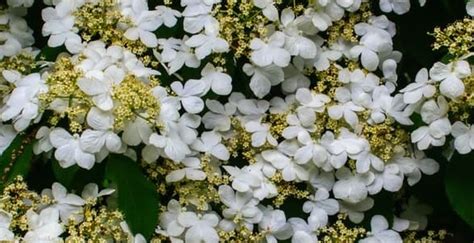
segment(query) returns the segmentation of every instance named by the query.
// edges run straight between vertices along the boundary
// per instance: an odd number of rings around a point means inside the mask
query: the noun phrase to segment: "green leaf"
[[[452,55],[453,54],[448,53],[446,54],[441,58],[441,62],[445,64],[448,64],[456,57]]]
[[[95,164],[93,168],[89,170],[83,169],[76,165],[66,168],[62,168],[56,160],[53,160],[51,164],[52,170],[57,181],[70,190],[78,192],[82,191],[85,185],[89,183],[95,183],[99,185],[103,183],[104,179],[105,169],[105,164],[101,163]]]
[[[0,178],[2,187],[6,184],[12,181],[19,175],[25,176],[28,173],[32,163],[33,153],[33,144],[31,143],[25,144],[24,142],[25,136],[21,134],[18,134],[7,149],[1,154],[0,159],[0,171],[2,171],[2,174]]]
[[[25,176],[29,171],[31,167],[33,156],[33,145],[31,142],[30,144],[24,145],[23,149],[21,153],[17,158],[10,169],[10,171],[6,174],[8,174],[6,182],[8,183],[14,180],[18,175]]]
[[[55,61],[59,54],[64,53],[62,52],[67,52],[66,48],[64,46],[56,47],[52,48],[54,47],[45,46],[40,52],[38,56],[37,55],[37,60],[54,61]]]
[[[377,215],[381,215],[385,217],[391,226],[393,222],[394,211],[395,205],[395,201],[393,197],[393,193],[384,190],[379,193],[371,197],[374,199],[374,205],[370,210],[365,213],[364,220],[361,224],[366,228],[370,228],[370,222],[373,216]]]
[[[474,185],[474,179],[473,175],[474,167],[474,152],[467,155],[463,155],[455,154],[449,163],[445,177],[445,187],[448,198],[453,208],[459,216],[473,228],[474,228],[474,195],[473,191]]]
[[[68,168],[63,168],[61,167],[56,159],[52,159],[52,170],[57,181],[70,190],[73,183],[79,168],[76,164]]]
[[[124,213],[125,219],[131,230],[134,234],[141,233],[145,238],[150,238],[158,222],[158,209],[159,205],[158,194],[155,187],[151,182],[147,180],[145,176],[142,172],[138,164],[129,158],[122,155],[110,155],[106,165],[106,178],[116,185],[117,201],[119,209]]]

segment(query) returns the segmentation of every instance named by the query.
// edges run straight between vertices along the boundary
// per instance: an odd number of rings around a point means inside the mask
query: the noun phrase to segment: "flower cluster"
[[[39,194],[29,189],[22,177],[17,177],[14,182],[6,186],[3,190],[0,206],[1,229],[0,236],[3,241],[16,242],[62,242],[63,237],[68,241],[80,241],[86,238],[95,241],[107,241],[111,240],[122,241],[135,238],[135,242],[144,242],[143,236],[138,235],[134,238],[120,212],[107,209],[103,204],[102,197],[109,195],[115,191],[111,189],[106,189],[99,191],[97,185],[93,183],[87,184],[84,188],[80,196],[67,192],[66,188],[58,183],[54,183],[51,189],[45,189]]]
[[[437,28],[433,34],[436,39],[433,49],[447,48],[451,56],[446,63],[440,62],[435,63],[429,70],[425,68],[418,72],[415,81],[400,91],[403,95],[404,102],[413,106],[412,110],[421,116],[423,126],[418,127],[411,135],[411,141],[417,145],[418,149],[425,150],[431,146],[443,146],[446,142],[448,135],[454,136],[454,149],[461,154],[466,154],[474,150],[474,128],[471,128],[472,118],[470,114],[474,106],[474,75],[470,63],[466,60],[472,56],[474,36],[474,22],[467,18],[462,21],[456,22],[442,30]]]
[[[426,230],[431,209],[415,198],[404,195],[404,188],[417,184],[424,175],[434,175],[441,166],[424,151],[433,146],[465,154],[474,150],[474,130],[472,112],[474,105],[474,78],[472,65],[474,22],[471,16],[434,32],[434,49],[448,49],[448,61],[435,63],[430,69],[420,69],[414,81],[400,88],[397,68],[403,54],[394,49],[395,23],[379,12],[403,14],[410,10],[410,0],[380,0],[375,5],[365,0],[311,0],[307,1],[261,0],[166,0],[155,6],[144,0],[46,0],[39,4],[31,0],[9,0],[0,9],[0,153],[6,151],[17,135],[27,134],[34,139],[34,155],[50,161],[57,161],[62,169],[79,167],[90,171],[114,154],[121,154],[135,161],[160,194],[161,208],[153,239],[183,242],[275,242],[289,239],[293,242],[402,242],[404,238],[415,240],[415,231]],[[66,188],[58,183],[38,194],[28,190],[21,179],[5,188],[0,205],[0,240],[23,240],[29,242],[48,240],[126,240],[145,241],[144,237],[131,232],[120,211],[114,211],[114,194],[106,201],[101,198],[114,192],[110,189],[100,190],[97,184],[88,184],[80,196],[68,193]],[[25,15],[33,3],[43,7],[41,14],[43,22],[41,34],[46,40],[47,50],[62,52],[51,59],[44,50],[34,47],[33,31],[28,27]],[[368,213],[377,203],[376,197],[386,192],[400,195],[397,206],[387,215]],[[468,14],[474,14],[471,0],[466,7]],[[370,222],[371,229],[357,225],[364,221]],[[442,241],[447,233],[441,230],[436,236]]]

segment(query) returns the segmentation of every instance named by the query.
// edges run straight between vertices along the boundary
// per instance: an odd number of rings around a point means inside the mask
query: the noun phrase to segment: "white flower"
[[[407,178],[408,185],[412,186],[418,182],[421,178],[421,173],[429,175],[432,175],[439,171],[439,164],[435,160],[426,157],[422,151],[416,150],[412,157],[404,157],[404,150],[402,150],[397,154],[395,154],[394,161],[398,165],[400,169]]]
[[[227,230],[231,230],[235,227],[235,223],[232,221],[236,218],[242,219],[245,223],[248,229],[251,230],[253,229],[253,224],[259,223],[261,221],[263,214],[257,206],[259,201],[257,199],[253,198],[253,194],[249,192],[234,192],[230,186],[226,185],[219,186],[219,194],[221,201],[226,207],[222,212],[223,217],[224,216],[225,220],[221,221],[220,226],[225,228]]]
[[[317,228],[316,226],[311,224],[310,222],[306,223],[303,219],[294,217],[296,218],[290,218],[288,221],[292,227],[293,231],[294,231],[291,242],[294,243],[309,243],[318,242],[317,233],[318,226]]]
[[[85,152],[80,145],[80,137],[76,134],[72,135],[68,133],[65,129],[61,128],[56,128],[52,130],[49,136],[51,143],[56,149],[55,153],[55,157],[58,161],[62,168],[66,168],[76,164],[80,167],[87,169],[91,169],[95,162],[95,158],[93,154]]]
[[[163,52],[159,53],[154,49],[154,54],[157,59],[164,63],[167,63],[167,73],[172,74],[181,69],[184,64],[188,67],[196,68],[200,66],[200,61],[192,51],[191,48],[184,44],[184,41],[180,39],[171,38],[167,39],[158,39],[159,46],[162,51]],[[184,37],[184,40],[187,40],[187,37]]]
[[[435,94],[436,90],[435,86],[433,86],[429,80],[428,74],[428,70],[426,68],[422,68],[417,74],[415,79],[415,83],[411,83],[403,89],[399,91],[403,93],[403,101],[408,104],[413,104],[419,102],[423,98],[431,98]]]
[[[200,139],[198,139],[192,144],[192,148],[200,152],[203,152],[211,155],[217,158],[218,159],[226,161],[230,158],[230,154],[228,150],[221,142],[221,136],[215,132],[211,131],[212,132],[203,132]]]
[[[362,201],[367,198],[368,192],[367,186],[374,180],[374,176],[370,174],[366,175],[361,175],[359,174],[353,175],[349,169],[345,167],[340,168],[342,169],[337,170],[336,175],[338,179],[334,185],[333,189],[334,197],[345,201],[351,203],[358,203]]]
[[[396,217],[395,215],[393,218],[392,227],[392,229],[398,232],[403,232],[407,230],[409,228],[410,224],[409,220]]]
[[[323,154],[321,159],[317,161],[319,167],[326,171],[332,171],[333,168],[338,169],[340,168],[347,162],[348,154],[346,150],[346,146],[353,152],[360,153],[363,149],[362,144],[356,140],[348,140],[345,146],[341,141],[337,140],[332,132],[328,131],[323,134],[320,140],[320,144],[325,148],[328,153],[327,154]],[[326,155],[327,159],[324,158],[324,155]]]
[[[7,5],[11,7],[17,8],[18,7],[23,7],[28,8],[32,6],[34,2],[34,0],[7,0]]]
[[[374,105],[376,99],[379,100],[392,100],[387,98],[387,96],[391,98],[388,94],[390,92],[383,93],[383,97],[380,97],[373,95],[374,100],[372,102],[370,92],[375,92],[375,90],[380,87],[386,87],[384,86],[379,86],[380,80],[378,77],[371,73],[366,75],[362,70],[358,69],[352,72],[347,69],[342,69],[339,73],[339,81],[347,84],[345,88],[350,91],[350,95],[352,100],[354,104],[359,105],[365,107],[369,107]],[[389,102],[381,102],[382,104]],[[373,108],[378,108],[377,106]]]
[[[316,57],[317,49],[315,43],[311,40],[301,35],[297,28],[295,21],[295,16],[291,8],[287,8],[282,11],[281,20],[284,27],[284,32],[286,36],[285,47],[289,52],[293,56],[300,56],[306,59],[312,59]]]
[[[33,150],[35,154],[39,154],[43,152],[48,152],[53,149],[53,146],[50,141],[49,136],[51,130],[49,127],[43,126],[38,129],[38,130],[34,138],[38,141],[33,145]]]
[[[237,102],[236,101],[238,110],[242,113],[242,117],[241,118],[244,123],[248,121],[256,121],[260,120],[264,116],[265,116],[267,111],[268,111],[269,106],[269,102],[265,100],[243,99],[242,99]],[[229,100],[231,102],[232,102],[230,98]],[[232,99],[232,94],[231,97]]]
[[[304,75],[301,69],[303,67],[296,67],[295,65],[289,64],[284,70],[284,72],[285,76],[281,86],[284,93],[295,93],[296,90],[300,88],[308,88],[310,85],[310,81],[308,77]]]
[[[368,122],[382,122],[386,119],[384,113],[398,122],[403,125],[414,125],[410,118],[411,114],[412,116],[414,105],[408,105],[403,102],[403,94],[396,94],[393,98],[388,94],[385,86],[380,86],[375,89],[373,95],[374,99],[372,109],[371,120]],[[376,99],[377,95],[384,97],[380,100]],[[383,120],[381,119],[383,115]]]
[[[125,144],[132,146],[136,146],[143,142],[148,143],[150,136],[153,132],[153,131],[148,123],[143,118],[137,117],[134,121],[130,121],[126,123],[123,134],[122,135],[122,139]]]
[[[282,210],[274,210],[270,207],[271,208],[265,208],[264,212],[263,217],[259,224],[259,230],[267,232],[265,239],[267,243],[277,243],[277,239],[280,240],[285,240],[291,237],[293,231],[291,226],[288,222],[287,224],[285,214]]]
[[[204,108],[204,104],[203,99],[199,98],[204,92],[206,88],[206,84],[200,80],[192,79],[187,81],[184,85],[178,81],[173,82],[171,85],[172,90],[176,93],[180,100],[184,109],[188,112],[193,114],[201,112]]]
[[[259,98],[262,98],[270,92],[271,87],[280,84],[284,79],[284,74],[283,70],[279,67],[275,65],[269,65],[265,67],[261,67],[255,66],[251,64],[244,64],[243,71],[249,76],[251,76],[250,84],[249,85],[254,94]]]
[[[393,11],[394,12],[397,14],[401,15],[409,11],[410,7],[410,1],[408,0],[380,0],[379,5],[381,10],[384,12],[388,13]]]
[[[340,133],[336,143],[332,146],[337,146],[343,149],[347,154],[350,158],[357,159],[357,157],[361,155],[363,152],[368,150],[369,146],[369,145],[368,141],[364,138],[360,137],[353,133],[349,132],[349,130],[344,128],[340,129]],[[337,154],[338,149],[334,147],[328,149],[331,153],[335,153]]]
[[[188,113],[184,113],[179,119],[177,123],[175,125],[171,126],[169,132],[175,133],[177,131],[178,134],[185,143],[189,145],[193,143],[196,140],[198,132],[196,131],[197,127],[201,124],[201,118],[200,116]]]
[[[86,73],[85,77],[78,79],[77,84],[82,91],[86,94],[92,97],[94,104],[99,108],[105,111],[111,110],[114,106],[112,98],[112,93],[113,87],[119,84],[125,77],[126,73],[120,68],[114,65],[109,67],[102,72],[98,70],[90,71]]]
[[[214,93],[220,95],[229,95],[232,90],[232,78],[227,74],[222,72],[222,68],[217,68],[213,66],[210,62],[201,70],[202,80],[206,83],[207,87],[203,93],[207,93],[211,88]]]
[[[385,29],[389,29],[392,24],[386,17],[382,15],[383,16],[372,17],[369,19],[369,23],[359,23],[355,25],[355,31],[357,35],[362,36],[360,41],[360,45],[354,46],[350,51],[351,56],[356,57],[360,56],[362,65],[370,71],[376,70],[379,64],[380,59],[377,53],[387,52],[392,50],[392,34]]]
[[[31,47],[35,41],[33,35],[33,30],[29,28],[26,21],[23,17],[27,14],[26,8],[18,7],[14,7],[10,6],[10,8],[4,8],[4,10],[0,16],[0,22],[4,27],[0,33],[1,44],[0,45],[0,57],[2,60],[4,56],[11,57],[20,53],[31,52],[32,50],[28,47]],[[19,1],[17,0],[15,5],[22,4],[22,0]],[[29,0],[25,0],[28,2]]]
[[[351,127],[355,128],[359,122],[358,117],[356,112],[360,112],[364,110],[364,108],[353,103],[350,99],[351,95],[349,90],[345,88],[341,87],[336,89],[336,93],[335,95],[337,100],[342,103],[335,105],[333,105],[328,108],[328,112],[329,116],[333,119],[338,120],[344,117],[344,119]]]
[[[9,229],[11,223],[12,217],[10,214],[5,211],[1,210],[0,211],[0,240],[3,241],[13,242],[15,237],[14,233]]]
[[[357,46],[352,49],[351,50],[352,55],[355,56],[361,56],[361,62],[364,67],[368,70],[371,71],[375,71],[379,63],[379,59],[376,53],[368,48],[363,46]]]
[[[176,135],[168,136],[164,136],[153,133],[150,137],[149,143],[155,147],[164,149],[165,154],[171,159],[175,161],[182,161],[191,151],[186,143],[183,142],[180,137]]]
[[[396,84],[397,80],[398,80],[397,67],[397,61],[393,59],[388,59],[384,61],[383,60],[382,69],[384,77],[384,80],[391,83]]]
[[[74,25],[75,23],[75,19],[72,13],[84,3],[83,1],[65,0],[60,2],[54,7],[49,7],[42,10],[42,17],[45,22],[43,26],[42,31],[43,36],[50,36],[48,40],[48,46],[53,47],[58,47],[64,44],[68,50],[72,53],[79,53],[83,48],[81,41],[81,37],[77,34],[78,30]]]
[[[307,170],[303,167],[297,164],[287,156],[281,152],[277,150],[267,150],[262,152],[262,156],[264,160],[270,162],[272,166],[281,171],[283,180],[286,181],[305,181],[309,179],[309,174]],[[283,146],[283,150],[285,144],[280,146],[280,150]]]
[[[301,103],[304,107],[312,109],[315,112],[321,113],[325,110],[325,106],[330,100],[330,99],[327,95],[315,93],[306,88],[301,88],[297,90],[296,95],[296,100]],[[304,111],[305,114],[308,111]]]
[[[229,166],[223,166],[224,169],[231,175],[232,187],[236,190],[241,192],[252,191],[255,198],[262,200],[265,198],[269,198],[277,196],[277,189],[273,182],[269,180],[266,176],[270,177],[274,174],[274,170],[272,166],[264,163],[263,164],[260,158],[254,165],[246,166],[241,169],[235,167]],[[261,156],[257,156],[257,160],[258,158]]]
[[[165,178],[167,182],[175,182],[183,180],[185,178],[189,180],[203,180],[206,178],[206,174],[202,171],[199,159],[192,157],[188,157],[181,161],[181,163],[185,166],[184,168],[172,171],[166,175],[166,178]]]
[[[430,70],[430,76],[433,80],[437,81],[441,81],[440,87],[440,92],[444,95],[449,98],[454,99],[462,95],[464,92],[465,87],[461,79],[466,77],[470,75],[471,71],[469,63],[463,60],[447,64],[447,65],[440,62],[435,63]]]
[[[379,193],[383,189],[390,192],[394,192],[399,191],[403,184],[403,174],[398,165],[396,164],[389,164],[384,167],[384,171],[380,173],[378,172],[374,172],[375,177],[372,183],[367,187],[370,194],[373,195]]]
[[[354,223],[358,224],[359,223],[364,219],[364,212],[372,208],[374,204],[374,200],[372,198],[368,197],[363,200],[357,203],[351,203],[344,201],[339,201],[340,209],[339,213],[344,213],[348,215],[349,219]]]
[[[469,125],[465,125],[465,124],[459,121],[457,121],[453,124],[451,134],[452,132],[453,137],[455,137],[454,146],[459,153],[462,154],[467,154],[474,150],[474,126]]]
[[[471,0],[467,2],[466,5],[466,12],[469,14],[467,15],[474,16],[474,1],[472,0]]]
[[[60,242],[61,240],[60,236],[64,231],[63,226],[58,222],[59,218],[59,213],[57,209],[51,208],[45,208],[38,214],[32,210],[27,211],[26,215],[28,224],[28,231],[25,235],[23,239],[26,243],[41,242]]]
[[[132,243],[146,243],[146,240],[143,235],[139,234],[133,235],[133,234],[130,229],[126,221],[122,221],[121,223],[120,221],[120,226],[123,231],[128,234],[128,237],[127,242]]]
[[[287,120],[288,126],[283,131],[282,136],[287,139],[291,139],[295,138],[302,132],[315,132],[315,127],[314,123],[310,123],[311,119],[314,122],[316,118],[314,114],[311,110],[303,109],[299,109],[304,107],[299,107],[296,115],[292,114],[287,115]],[[303,163],[302,161],[298,159],[298,163]]]
[[[211,14],[213,5],[219,1],[213,0],[208,0],[204,1],[198,0],[192,0],[190,1],[181,1],[181,6],[186,6],[182,14],[185,18],[184,19],[183,27],[186,32],[194,34],[200,32],[204,28],[208,31],[216,31],[219,27],[219,23]]]
[[[314,189],[324,188],[325,189],[329,191],[332,190],[333,186],[335,182],[335,177],[333,171],[329,172],[324,171],[317,168],[313,168],[311,171],[310,178],[309,182]]]
[[[164,234],[168,236],[175,237],[179,236],[184,232],[185,228],[178,223],[178,216],[181,214],[182,210],[181,206],[178,201],[174,200],[176,199],[171,199],[168,203],[166,208],[167,210],[160,214],[159,219],[159,228],[155,231],[160,234]],[[164,230],[164,231],[160,229],[161,228],[165,229]]]
[[[87,129],[81,134],[80,141],[81,148],[85,151],[91,153],[97,153],[105,147],[108,151],[117,153],[121,150],[122,146],[122,142],[120,138],[113,130],[113,117],[111,113],[104,112],[94,107],[88,112],[87,118],[88,124],[94,129]]]
[[[122,13],[130,19],[133,25],[134,26],[127,29],[124,34],[125,37],[131,40],[135,40],[139,39],[144,45],[151,48],[156,47],[158,43],[155,34],[153,33],[162,23],[160,16],[158,15],[158,11],[148,11],[148,5],[146,0],[134,0],[132,5],[128,8],[122,10]]]
[[[424,150],[428,148],[430,144],[434,146],[442,146],[445,142],[445,136],[451,132],[451,123],[447,117],[445,117],[449,109],[448,104],[446,100],[443,96],[439,96],[437,100],[432,99],[424,103],[420,111],[422,118],[424,122],[429,124],[429,126],[423,126],[419,128],[412,132],[411,137],[412,142],[417,143],[419,149]]]
[[[123,58],[124,53],[123,48],[115,45],[107,48],[105,43],[101,40],[89,42],[81,53],[84,57],[77,66],[86,76],[88,72],[93,71],[103,71],[109,66]]]
[[[149,82],[149,77],[153,75],[158,75],[161,73],[160,72],[154,69],[146,67],[145,66],[142,61],[137,58],[133,53],[124,48],[123,49],[123,58],[120,63],[117,64],[124,67],[121,67],[128,72],[134,75],[141,80],[141,81],[146,83]]]
[[[0,41],[1,39],[2,43],[0,46],[0,59],[3,59],[4,56],[13,56],[20,52],[22,47],[18,40],[12,36],[8,34],[4,33],[0,33],[3,35],[0,35]]]
[[[323,188],[319,188],[314,195],[309,196],[309,201],[306,201],[303,205],[303,211],[306,213],[311,213],[310,217],[308,218],[308,222],[316,228],[322,227],[326,225],[328,221],[328,215],[335,215],[339,210],[339,205],[336,199],[329,198],[329,192]]]
[[[313,8],[309,8],[309,9],[305,11],[305,15],[309,17],[311,20],[312,25],[318,30],[321,31],[326,31],[328,27],[332,25],[332,21],[331,18],[326,12],[323,8],[317,9],[317,10]]]
[[[314,161],[312,162],[317,162],[318,167],[320,167],[326,171],[330,171],[334,168],[335,169],[339,169],[347,162],[347,158],[357,159],[361,155],[363,155],[363,152],[367,150],[369,145],[365,139],[361,138],[356,135],[351,133],[346,129],[341,129],[341,133],[338,139],[335,138],[333,133],[329,131],[323,134],[320,140],[320,144],[326,149],[327,153],[327,158],[325,161],[323,156],[320,160]]]
[[[218,0],[182,0],[181,2],[181,6],[186,7],[185,12],[189,13],[188,14],[183,16],[190,16],[200,14],[204,14],[209,13],[212,9],[212,5],[218,3]]]
[[[270,109],[269,107],[270,114],[280,114],[290,112],[292,108],[296,105],[296,100],[295,95],[287,95],[284,99],[280,97],[273,97],[270,101]]]
[[[330,66],[330,61],[335,61],[342,57],[342,53],[338,51],[324,49],[320,49],[319,51],[318,49],[318,54],[315,59],[314,62],[314,66],[318,71],[322,71],[327,70]]]
[[[34,121],[40,117],[39,100],[39,95],[47,91],[47,87],[44,80],[41,77],[39,73],[33,73],[23,77],[18,73],[10,71],[4,71],[2,74],[8,81],[13,83],[15,87],[9,96],[7,96],[7,100],[5,106],[0,110],[1,114],[1,119],[4,121],[12,120],[14,127],[17,131],[22,131],[27,128],[32,121]]]
[[[259,187],[263,179],[263,175],[250,166],[246,166],[241,169],[231,166],[222,166],[231,176],[230,180],[232,181],[232,186],[236,191],[241,192],[247,192],[251,190]]]
[[[209,110],[202,118],[202,121],[206,129],[213,129],[217,131],[228,131],[231,127],[231,121],[230,117],[235,113],[237,108],[234,104],[230,103],[223,105],[216,100],[206,99],[206,105]]]
[[[348,11],[350,11],[354,8],[359,8],[361,3],[361,0],[336,0],[336,3],[340,6],[344,8],[348,8]]]
[[[161,20],[166,27],[170,28],[175,26],[177,22],[177,18],[181,17],[181,13],[178,11],[166,6],[162,5],[159,5],[154,8],[157,10],[158,15],[161,19]]]
[[[262,11],[265,17],[266,17],[271,21],[277,21],[278,19],[278,11],[276,7],[274,5],[274,1],[272,0],[253,0],[254,5],[259,8],[263,10]]]
[[[280,67],[285,67],[289,64],[291,57],[290,53],[284,48],[285,40],[285,35],[281,32],[274,32],[269,38],[267,43],[257,38],[253,39],[250,44],[250,48],[253,50],[251,56],[251,60],[257,65],[261,67],[267,66],[273,63],[274,64]]]
[[[437,100],[431,99],[425,102],[422,106],[420,110],[420,113],[422,117],[422,119],[425,123],[429,124],[439,119],[444,118],[447,113],[449,109],[449,106],[447,100],[442,96],[438,96]]]
[[[183,114],[180,118],[177,113],[178,119],[175,115],[170,113],[176,112],[176,110],[169,110],[164,107],[162,102],[160,118],[164,118],[170,115],[173,120],[165,120],[161,122],[165,127],[161,130],[161,134],[153,133],[149,138],[149,143],[158,148],[163,149],[164,155],[177,162],[182,160],[191,152],[189,145],[193,143],[197,136],[197,131],[195,130],[200,124],[200,117],[198,116],[187,113]]]
[[[384,168],[384,162],[378,157],[368,151],[364,151],[360,156],[359,155],[356,161],[356,169],[357,173],[365,173],[369,171],[371,167],[378,171],[382,171]]]
[[[62,222],[67,222],[70,217],[73,217],[77,222],[81,222],[83,217],[82,212],[82,207],[85,203],[84,199],[76,195],[71,193],[67,193],[67,189],[59,183],[54,182],[51,189],[45,189],[42,191],[42,195],[45,195],[55,201],[50,207],[57,209],[59,213]]]
[[[328,152],[324,147],[319,144],[314,142],[309,133],[305,131],[298,132],[298,142],[304,145],[296,151],[294,157],[295,161],[299,164],[305,164],[310,160],[316,165],[321,167],[323,163],[325,163],[328,158]]]
[[[270,125],[265,123],[263,124],[257,121],[251,121],[245,124],[245,128],[248,132],[252,133],[252,146],[255,147],[260,147],[267,143],[274,146],[278,145],[277,141],[273,136],[270,131]]]
[[[433,122],[428,126],[424,126],[420,127],[411,133],[411,141],[417,144],[418,149],[422,150],[426,150],[430,145],[436,146],[440,146],[444,145],[446,138],[451,132],[451,126],[450,122],[448,118],[442,118]]]
[[[383,216],[379,215],[376,215],[372,217],[371,222],[371,231],[368,233],[368,237],[359,241],[362,243],[402,243],[403,241],[401,237],[396,231],[389,229],[389,225],[387,221]]]
[[[90,183],[85,186],[84,186],[81,196],[84,200],[93,200],[98,198],[101,197],[110,195],[115,192],[115,189],[106,188],[100,191],[99,192],[98,185],[94,183]]]
[[[229,45],[224,39],[217,37],[217,33],[205,30],[205,34],[200,34],[194,35],[184,43],[190,47],[195,48],[195,55],[200,61],[212,53],[223,53],[229,51]]]
[[[0,154],[1,154],[9,147],[11,143],[15,138],[17,134],[17,133],[13,127],[14,126],[1,124],[0,127]]]
[[[215,214],[208,213],[203,215],[192,212],[182,212],[178,217],[178,223],[187,228],[188,228],[185,234],[185,242],[195,243],[204,242],[210,243],[215,242],[219,242],[219,237],[215,228],[218,225],[219,219]]]
[[[401,218],[410,220],[409,221],[409,230],[425,230],[428,224],[428,219],[427,215],[432,214],[433,210],[429,205],[421,203],[418,199],[412,196],[411,196],[408,201],[408,205],[404,205],[404,210],[400,215]]]

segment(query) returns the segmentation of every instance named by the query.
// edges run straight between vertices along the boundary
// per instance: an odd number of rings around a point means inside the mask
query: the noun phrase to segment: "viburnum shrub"
[[[0,4],[0,240],[19,242],[299,242],[468,242],[473,240],[474,216],[474,20],[474,0],[452,0],[70,0],[8,0]]]

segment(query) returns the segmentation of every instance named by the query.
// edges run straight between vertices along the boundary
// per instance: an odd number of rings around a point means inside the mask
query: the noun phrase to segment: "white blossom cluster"
[[[72,65],[71,69],[61,69],[60,61],[42,63],[41,67],[28,74],[15,70],[2,70],[0,81],[2,98],[0,105],[0,153],[6,149],[17,134],[36,126],[34,153],[56,158],[63,169],[75,165],[88,170],[112,153],[125,155],[137,161],[160,166],[166,160],[174,165],[162,179],[178,191],[181,185],[204,182],[214,188],[219,202],[199,199],[199,192],[183,199],[178,192],[165,205],[155,233],[176,242],[218,242],[224,233],[244,231],[261,233],[264,243],[290,239],[294,242],[316,242],[321,229],[330,225],[332,216],[343,213],[356,225],[364,220],[364,214],[374,206],[374,197],[383,191],[399,192],[405,183],[413,187],[423,176],[435,174],[439,169],[438,163],[422,152],[432,146],[444,146],[450,136],[454,137],[451,147],[463,155],[474,150],[474,126],[450,119],[450,103],[466,95],[463,80],[473,75],[468,55],[447,64],[437,62],[429,69],[420,69],[414,81],[405,87],[398,87],[397,66],[403,55],[392,47],[397,27],[384,15],[371,15],[353,26],[353,41],[340,36],[334,42],[326,39],[332,25],[361,10],[364,0],[313,0],[301,11],[282,7],[272,0],[253,0],[253,6],[266,18],[265,35],[249,39],[249,52],[241,65],[232,57],[224,66],[211,59],[232,54],[234,46],[225,39],[216,12],[224,0],[180,0],[180,10],[162,4],[151,10],[145,0],[116,0],[111,8],[122,15],[116,27],[126,40],[144,45],[150,57],[159,62],[161,72],[132,48],[122,43],[110,43],[104,39],[86,40],[77,24],[79,9],[87,4],[98,4],[102,0],[45,0],[46,8],[42,10],[43,25],[42,33],[51,49],[64,46],[68,53],[59,57]],[[111,190],[98,192],[97,185],[87,187],[81,197],[69,193],[58,183],[42,193],[54,199],[55,205],[27,214],[29,229],[24,241],[53,240],[63,233],[62,223],[79,212],[88,198],[109,195]],[[361,242],[403,242],[399,232],[425,229],[430,209],[411,197],[391,223],[382,215],[372,216],[370,231]],[[0,10],[0,37],[0,59],[14,56],[26,49],[31,53],[34,37],[23,16],[34,1],[9,0],[7,9]],[[307,193],[299,210],[306,217],[291,217],[271,201],[279,198],[284,184],[302,186]],[[379,7],[383,12],[406,13],[411,6],[408,0],[379,0]],[[0,238],[11,241],[14,237],[8,228],[10,219],[7,213],[1,213]],[[184,37],[160,38],[160,29],[183,28]],[[418,113],[424,123],[411,133],[405,128],[414,124],[413,118]],[[249,82],[232,76],[228,63],[248,78]],[[198,70],[198,77],[184,78],[187,70]],[[172,78],[169,84],[158,82],[164,76]],[[465,7],[472,14],[472,1]],[[241,154],[242,150],[251,154],[251,159]],[[241,87],[249,87],[249,93],[241,92]],[[47,120],[52,113],[56,121]]]
[[[26,8],[31,7],[34,1],[8,1],[8,5],[4,8],[0,10],[0,26],[2,26],[0,33],[0,60],[17,55],[21,53],[27,53],[31,55],[36,55],[37,51],[30,47],[34,44],[33,30],[29,28],[24,18],[23,18],[26,14]],[[1,136],[0,152],[3,152],[13,140],[17,133],[13,127],[5,124],[0,127],[0,138]],[[2,93],[2,99],[4,93],[10,91],[10,85],[8,80],[2,78],[0,81],[0,89]],[[18,97],[18,101],[24,103],[28,98]],[[2,115],[3,117],[4,104],[8,101],[2,100]],[[37,109],[32,103],[33,107],[30,112],[35,113]]]
[[[0,32],[0,59],[3,59],[3,57],[10,57],[15,55],[21,52],[25,48],[31,47],[34,42],[33,32],[31,28],[29,28],[24,18],[23,18],[26,14],[26,8],[31,7],[34,1],[29,0],[27,1],[8,1],[8,5],[6,9],[0,9],[0,25],[4,26]]]
[[[443,146],[446,141],[446,137],[450,135],[454,136],[454,148],[461,154],[466,154],[470,152],[474,149],[474,128],[471,128],[471,124],[466,124],[460,121],[451,122],[449,118],[449,100],[455,101],[465,94],[465,86],[461,79],[466,78],[472,75],[472,69],[470,64],[466,61],[461,59],[447,64],[436,62],[430,70],[423,69],[418,72],[415,82],[410,84],[402,90],[404,102],[410,104],[416,112],[420,114],[423,122],[425,125],[418,128],[411,134],[411,141],[417,145],[418,149],[425,150],[431,146]]]
[[[64,242],[61,236],[66,230],[67,225],[72,221],[76,224],[81,224],[84,220],[85,215],[84,206],[88,204],[94,204],[102,197],[115,193],[113,189],[104,189],[99,191],[97,184],[91,183],[85,186],[80,196],[73,193],[68,193],[66,188],[62,184],[55,182],[51,188],[44,189],[41,193],[43,200],[46,198],[50,201],[42,205],[38,205],[34,208],[30,208],[25,214],[25,218],[27,226],[26,233],[21,237],[12,232],[10,228],[13,217],[12,213],[0,209],[0,237],[2,241],[15,242]],[[139,243],[146,242],[143,236],[139,234],[133,236],[126,222],[122,221],[119,226],[128,235],[129,239],[133,242]],[[24,199],[24,203],[28,205],[28,199]]]

